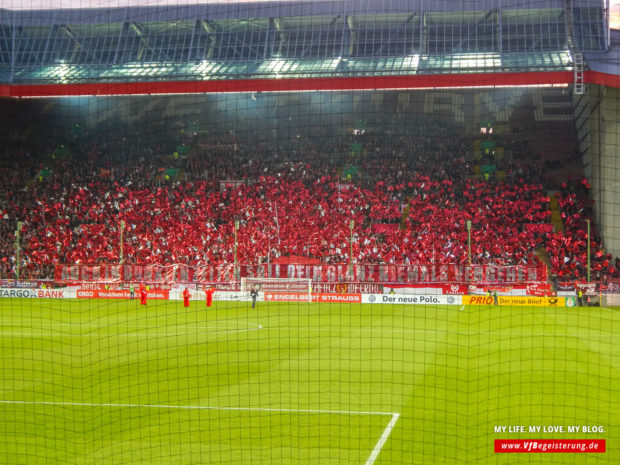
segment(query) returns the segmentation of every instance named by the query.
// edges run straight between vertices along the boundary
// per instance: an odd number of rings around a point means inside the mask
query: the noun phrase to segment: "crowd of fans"
[[[312,257],[328,263],[349,263],[352,240],[353,260],[358,263],[463,264],[470,262],[467,223],[471,222],[471,262],[480,264],[535,265],[547,255],[552,273],[562,280],[584,279],[586,259],[585,219],[589,218],[587,182],[564,184],[557,195],[563,218],[564,230],[552,232],[549,195],[540,180],[539,168],[505,160],[505,179],[475,177],[468,151],[473,141],[461,129],[432,120],[415,121],[396,116],[382,128],[369,128],[355,134],[338,135],[328,129],[314,128],[288,139],[240,140],[232,133],[184,135],[182,143],[187,145],[186,153],[172,155],[174,148],[145,143],[127,150],[129,134],[115,138],[85,137],[69,142],[66,155],[50,157],[27,156],[22,147],[6,146],[0,169],[3,174],[0,277],[13,277],[16,271],[15,230],[18,219],[22,224],[20,243],[20,276],[51,279],[55,263],[118,263],[122,258],[125,263],[157,264],[186,263],[191,265],[233,263],[236,257],[239,263],[254,264],[268,262],[280,256]],[[595,232],[592,246],[593,268],[601,279],[619,276],[620,263],[603,252],[600,238]],[[179,170],[168,176],[166,168]],[[20,152],[19,162],[12,154]]]

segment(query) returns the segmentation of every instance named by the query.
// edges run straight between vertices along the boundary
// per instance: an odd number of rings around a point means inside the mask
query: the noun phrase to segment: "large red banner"
[[[359,264],[352,267],[347,264],[281,264],[239,265],[236,271],[234,265],[201,266],[173,265],[168,266],[156,265],[83,265],[57,265],[55,269],[55,280],[59,282],[112,282],[116,281],[131,282],[169,283],[192,282],[224,282],[235,281],[235,276],[251,278],[270,278],[311,279],[315,282],[323,283],[336,282],[405,283],[420,283],[431,282],[442,283],[457,282],[502,283],[511,284],[547,280],[545,267],[478,265],[429,265]]]

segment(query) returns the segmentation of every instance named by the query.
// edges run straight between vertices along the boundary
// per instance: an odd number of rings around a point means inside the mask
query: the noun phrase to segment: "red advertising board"
[[[127,290],[77,290],[77,298],[92,299],[130,299],[130,292]],[[147,299],[160,300],[169,300],[169,290],[149,290],[147,293]],[[135,297],[137,298],[138,294],[136,291]]]
[[[463,283],[417,283],[415,284],[387,284],[386,286],[399,292],[410,293],[406,290],[421,290],[425,293],[436,295],[468,295],[468,285]]]
[[[472,295],[487,295],[489,291],[504,295],[523,295],[541,297],[550,296],[552,292],[550,283],[540,283],[517,284],[513,285],[474,285],[476,284],[469,285],[467,294]]]
[[[313,291],[320,293],[335,294],[353,293],[356,294],[379,294],[383,293],[383,284],[379,283],[349,282],[338,282],[334,283],[312,283]]]
[[[494,444],[494,449],[495,453],[606,453],[606,439],[495,439]]]
[[[315,302],[338,303],[361,303],[361,294],[326,294],[323,293],[319,294],[312,294],[312,301]],[[308,293],[290,292],[265,292],[264,295],[265,301],[299,302],[308,302]]]
[[[308,293],[292,292],[274,292],[270,291],[264,293],[264,297],[265,301],[270,301],[293,302],[308,302]],[[312,297],[312,301],[314,302],[318,301],[318,295],[313,293]]]
[[[547,296],[551,295],[551,288],[550,284],[546,283],[535,283],[526,285],[526,295],[531,296],[539,296],[537,297]]]
[[[319,302],[338,303],[361,303],[361,294],[319,294]]]

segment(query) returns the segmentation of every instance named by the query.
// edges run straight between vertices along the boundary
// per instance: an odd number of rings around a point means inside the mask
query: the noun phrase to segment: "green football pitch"
[[[304,464],[620,464],[620,310],[607,308],[483,307],[260,303],[255,311],[245,302],[217,302],[207,311],[204,302],[193,302],[187,310],[180,302],[150,301],[147,307],[138,306],[138,301],[2,299],[0,311],[0,464],[278,464],[287,465]],[[494,439],[552,439],[605,439],[606,453],[495,454]],[[566,432],[570,425],[602,428],[602,432]],[[531,427],[563,428],[565,432],[528,433]],[[522,426],[526,432],[509,432],[510,428]]]

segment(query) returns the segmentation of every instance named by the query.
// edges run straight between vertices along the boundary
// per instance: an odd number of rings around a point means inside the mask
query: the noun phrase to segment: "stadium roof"
[[[140,7],[33,10],[0,10],[0,82],[7,84],[121,83],[170,80],[179,81],[210,81],[214,80],[405,76],[482,73],[563,72],[573,70],[571,44],[579,50],[605,51],[609,41],[602,0],[573,1],[570,10],[564,0],[547,0],[539,2],[490,0],[415,2],[400,0],[343,0],[299,1],[214,2]]]

